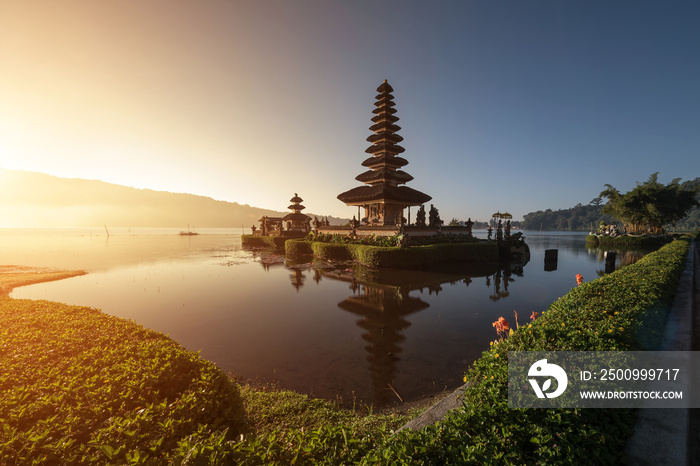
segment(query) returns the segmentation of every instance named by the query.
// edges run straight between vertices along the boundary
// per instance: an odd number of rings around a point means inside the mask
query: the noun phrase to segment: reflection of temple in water
[[[263,269],[285,268],[292,286],[298,291],[306,284],[312,283],[309,278],[318,285],[324,278],[346,282],[352,293],[339,303],[338,307],[357,316],[356,325],[361,328],[370,382],[369,392],[364,402],[380,407],[405,400],[401,397],[412,398],[417,396],[415,387],[406,385],[406,374],[400,374],[399,365],[404,351],[406,336],[403,332],[410,327],[409,316],[427,309],[431,305],[420,297],[410,295],[413,291],[431,295],[441,293],[445,284],[468,286],[485,281],[489,288],[493,287],[494,297],[499,300],[509,296],[508,286],[514,281],[514,276],[522,276],[524,264],[447,264],[427,270],[389,269],[374,269],[347,262],[330,263],[326,261],[308,263],[291,261],[273,252],[254,253]],[[364,383],[357,386],[364,388]]]
[[[303,285],[303,283],[306,277],[305,276],[300,269],[292,269],[290,275],[292,286],[296,288],[297,292]]]
[[[353,294],[338,304],[339,308],[362,317],[356,323],[363,331],[362,338],[367,343],[365,347],[374,397],[372,403],[376,406],[384,406],[394,401],[399,401],[403,387],[396,386],[394,382],[398,374],[398,364],[401,360],[402,346],[406,336],[402,333],[412,324],[406,319],[409,315],[425,310],[430,305],[419,297],[413,297],[408,294],[413,291],[418,291],[438,294],[442,289],[442,285],[448,283],[453,284],[464,283],[467,287],[478,277],[484,277],[489,285],[497,279],[499,282],[498,289],[507,296],[507,285],[513,280],[510,275],[522,275],[522,265],[500,267],[494,264],[471,266],[460,264],[451,264],[429,271],[389,269],[374,269],[356,268],[349,275],[345,265],[335,270],[314,270],[314,281],[317,273],[324,277],[347,282]]]
[[[395,399],[393,383],[400,359],[398,355],[402,351],[399,344],[406,339],[402,332],[411,325],[404,317],[408,315],[428,308],[429,304],[416,297],[409,296],[407,290],[392,286],[370,285],[365,284],[359,285],[353,281],[350,286],[355,294],[348,297],[337,305],[342,309],[362,317],[356,324],[366,331],[361,337],[369,344],[365,348],[368,353],[367,359],[369,366],[374,392],[374,405],[379,406],[385,406],[393,398]]]
[[[509,283],[515,281],[511,276],[510,272],[500,268],[494,275],[486,277],[486,284],[490,289],[493,285],[493,290],[489,297],[492,301],[497,301],[510,295],[508,288]]]
[[[259,255],[259,262],[265,271],[270,271],[271,268],[284,267],[290,271],[289,277],[292,285],[298,292],[304,284],[306,277],[304,273],[304,269],[311,269],[310,264],[296,264],[288,265],[286,259],[281,255],[266,253],[264,253]],[[317,284],[321,279],[320,271],[314,269],[314,280]],[[258,258],[258,254],[253,253],[253,258]]]

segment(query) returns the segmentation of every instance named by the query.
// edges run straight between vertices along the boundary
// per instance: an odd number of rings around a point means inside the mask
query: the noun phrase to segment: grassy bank
[[[254,388],[236,383],[214,365],[185,349],[168,337],[125,320],[106,315],[95,309],[45,301],[18,300],[2,297],[0,301],[0,320],[4,323],[0,332],[0,420],[0,462],[4,465],[37,464],[253,464],[303,464],[325,458],[346,460],[359,457],[418,413],[388,415],[361,413],[343,409],[337,404],[286,391]]]
[[[162,334],[147,330],[131,322],[109,316],[93,309],[45,301],[17,300],[0,297],[0,315],[3,325],[0,335],[1,374],[0,379],[0,418],[3,424],[0,434],[0,456],[5,464],[21,464],[61,462],[65,464],[91,464],[147,462],[161,462],[181,451],[180,443],[192,435],[201,436],[220,431],[230,439],[244,431],[244,412],[238,388],[216,367]]]
[[[58,271],[42,268],[4,265],[0,267],[0,297],[8,294],[15,287],[19,286],[47,282],[63,279],[86,274],[82,271]]]
[[[498,259],[498,250],[496,242],[478,242],[447,244],[436,244],[401,248],[397,247],[383,247],[358,244],[350,244],[319,242],[304,240],[291,240],[286,243],[285,252],[290,257],[296,257],[306,254],[312,254],[316,257],[325,260],[354,260],[364,265],[373,267],[408,268],[421,268],[433,265],[454,262],[466,261],[478,263],[496,263]]]

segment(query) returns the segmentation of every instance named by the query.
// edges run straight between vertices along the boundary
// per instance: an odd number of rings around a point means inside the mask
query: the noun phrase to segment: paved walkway
[[[693,325],[694,331],[693,335],[692,348],[693,351],[700,351],[700,245],[695,241],[695,265],[693,299]],[[691,409],[690,417],[689,438],[689,460],[688,464],[691,466],[700,466],[700,409]],[[693,386],[693,390],[700,390],[700,384]]]
[[[635,426],[635,432],[628,442],[625,453],[629,464],[643,466],[657,466],[668,465],[679,466],[696,464],[698,445],[695,439],[698,433],[691,430],[691,409],[640,409]],[[697,281],[700,274],[700,261],[698,261],[698,249],[693,241],[686,262],[686,267],[681,278],[678,290],[671,309],[661,350],[669,351],[693,351],[693,335],[697,332],[693,316],[698,314]]]

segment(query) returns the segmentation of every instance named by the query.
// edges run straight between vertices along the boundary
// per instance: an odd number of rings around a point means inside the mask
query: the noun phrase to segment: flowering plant
[[[510,325],[504,317],[500,317],[499,319],[492,324],[495,328],[497,332],[499,339],[502,340],[507,336],[510,329]]]
[[[577,287],[578,286],[579,286],[583,283],[584,279],[582,275],[580,274],[576,274]]]

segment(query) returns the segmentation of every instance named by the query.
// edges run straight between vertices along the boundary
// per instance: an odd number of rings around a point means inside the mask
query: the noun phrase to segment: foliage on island
[[[700,205],[690,210],[686,217],[676,222],[674,226],[666,228],[671,231],[675,231],[690,232],[700,230]],[[695,189],[698,193],[696,197],[696,200],[700,201],[700,177],[693,180],[683,183],[686,189]]]
[[[635,234],[660,234],[665,232],[664,226],[674,224],[685,217],[691,209],[700,205],[697,199],[700,189],[697,183],[693,188],[687,183],[680,184],[680,178],[672,180],[667,186],[658,182],[658,172],[651,175],[645,183],[638,183],[635,188],[622,195],[614,186],[606,184],[606,190],[600,193],[600,197],[607,198],[608,202],[602,212],[612,216],[623,222],[628,232]]]
[[[657,249],[667,243],[673,241],[674,237],[670,235],[644,235],[640,236],[624,235],[611,236],[601,235],[588,235],[586,238],[586,245],[589,247],[605,247],[629,249],[648,250],[652,250]]]
[[[567,209],[538,211],[525,214],[521,227],[527,230],[567,230],[594,231],[602,221],[606,224],[612,223],[617,219],[606,207],[604,200],[606,189],[600,196],[592,199],[588,205],[578,204],[574,207]],[[662,226],[668,231],[693,231],[700,228],[700,207],[695,207],[688,210],[685,216],[676,219],[674,225],[671,220]],[[676,189],[673,182],[678,181],[677,185],[681,190],[694,191],[696,201],[700,201],[700,177],[680,184],[680,180],[675,180],[670,183],[671,188]],[[635,194],[646,189],[641,187]],[[642,185],[650,183],[648,181]],[[609,193],[614,196],[614,192]]]
[[[356,237],[345,235],[312,235],[306,240],[289,240],[285,245],[285,252],[288,257],[293,258],[308,254],[323,260],[352,260],[371,267],[420,268],[445,263],[463,261],[486,263],[496,263],[498,259],[498,247],[495,241],[480,240],[467,235],[440,235],[432,237],[413,237],[408,243],[411,247],[399,247],[406,244],[405,236],[401,235],[389,237]]]

